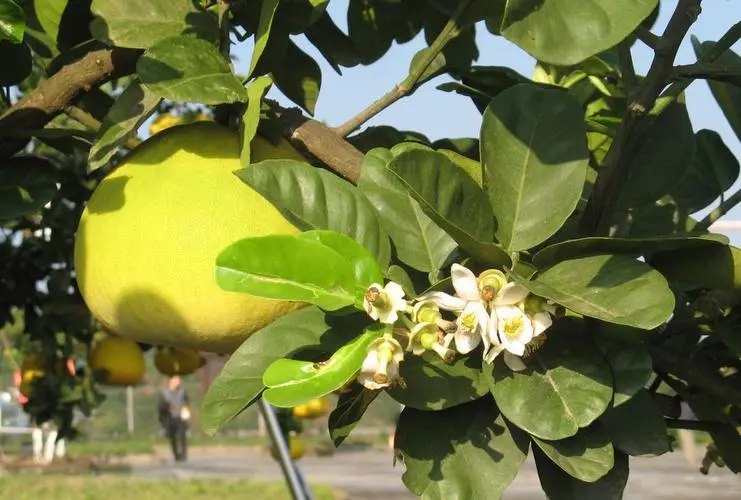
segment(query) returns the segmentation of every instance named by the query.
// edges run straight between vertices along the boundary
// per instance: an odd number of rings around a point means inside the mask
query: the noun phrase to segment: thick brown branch
[[[92,51],[79,60],[66,66],[38,86],[34,91],[27,95],[4,113],[0,118],[0,158],[10,156],[25,145],[26,140],[8,136],[13,132],[22,129],[38,129],[42,128],[73,101],[92,88],[112,79],[130,74],[135,71],[135,62],[142,51],[133,49],[114,48]]]

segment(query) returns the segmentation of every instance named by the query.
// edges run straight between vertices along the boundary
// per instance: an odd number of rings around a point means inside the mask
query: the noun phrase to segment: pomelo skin
[[[114,171],[98,185],[81,217],[75,241],[74,258],[79,288],[88,307],[105,328],[121,336],[149,344],[191,347],[208,352],[231,353],[253,332],[265,326],[280,316],[306,304],[272,300],[222,290],[215,282],[215,261],[218,254],[231,243],[246,237],[273,234],[295,234],[299,232],[267,201],[232,173],[241,168],[239,157],[239,136],[235,131],[207,121],[170,128],[145,141]],[[266,159],[289,158],[306,161],[286,143],[278,147],[259,137],[251,143],[253,163]]]

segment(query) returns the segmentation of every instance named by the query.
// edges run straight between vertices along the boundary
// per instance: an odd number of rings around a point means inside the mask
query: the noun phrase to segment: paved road
[[[714,468],[708,476],[704,476],[689,467],[679,454],[675,453],[652,459],[631,459],[631,475],[624,500],[741,500],[741,476],[735,476],[726,470]],[[405,491],[400,479],[404,469],[402,463],[392,468],[390,454],[377,451],[358,452],[352,451],[340,452],[330,457],[305,457],[299,463],[302,471],[310,482],[329,484],[348,493],[350,500],[409,500],[415,497]],[[244,454],[224,454],[209,456],[194,456],[185,464],[164,463],[157,465],[140,465],[135,467],[135,472],[138,476],[162,479],[168,478],[182,480],[197,478],[253,478],[266,481],[282,479],[278,464],[266,455],[252,452]],[[544,496],[540,488],[534,462],[529,458],[515,481],[508,489],[504,500],[543,500]]]

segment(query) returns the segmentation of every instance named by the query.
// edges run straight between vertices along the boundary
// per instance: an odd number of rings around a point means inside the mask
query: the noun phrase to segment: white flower
[[[489,321],[489,316],[482,302],[478,302],[469,302],[464,309],[456,321],[457,328],[454,334],[455,344],[457,351],[462,354],[467,354],[476,348],[481,342],[483,337],[486,349],[489,343],[485,332],[487,332]]]
[[[530,317],[533,325],[534,332],[533,336],[536,337],[543,333],[547,329],[552,325],[552,320],[551,315],[547,312],[540,312],[536,313]]]
[[[406,309],[408,305],[404,297],[404,292],[401,286],[394,282],[388,282],[385,287],[375,283],[370,286],[367,291],[364,298],[364,307],[366,311],[372,319],[377,320],[385,324],[394,324],[398,319],[398,311],[402,311]]]
[[[498,321],[495,310],[492,310],[489,320],[488,326],[483,335],[484,343],[485,347],[484,352],[484,362],[491,364],[494,360],[504,349],[503,345],[499,340],[497,329]]]
[[[368,351],[357,377],[358,382],[371,391],[391,386],[399,377],[399,364],[404,360],[404,354],[402,346],[395,339],[383,337],[374,341],[368,346]]]
[[[499,340],[505,349],[515,355],[520,356],[524,354],[526,344],[534,337],[534,328],[533,323],[529,317],[519,307],[507,305],[494,308],[492,315],[496,314],[497,322],[497,331]],[[490,334],[494,333],[490,329]]]
[[[505,351],[503,356],[503,360],[508,367],[514,372],[519,372],[525,370],[527,367],[523,361],[521,357],[515,355],[507,351]]]

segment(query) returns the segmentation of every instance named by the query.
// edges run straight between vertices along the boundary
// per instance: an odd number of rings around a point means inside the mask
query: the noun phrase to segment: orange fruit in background
[[[96,375],[96,379],[102,384],[116,386],[126,386],[135,385],[142,381],[146,370],[143,352],[135,341],[129,339],[110,335],[98,340],[93,344],[89,362],[90,369],[95,372],[99,370],[104,371]]]

